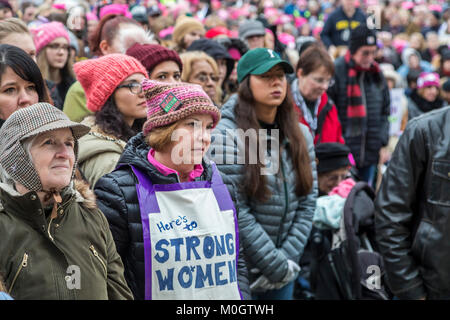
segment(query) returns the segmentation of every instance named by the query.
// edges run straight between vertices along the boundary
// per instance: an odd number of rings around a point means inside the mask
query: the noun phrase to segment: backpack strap
[[[325,119],[328,113],[332,108],[333,105],[331,100],[329,100],[325,106],[321,111],[318,116],[316,134],[319,134],[319,138],[317,142],[317,144],[321,142],[322,136],[322,128],[325,121]]]

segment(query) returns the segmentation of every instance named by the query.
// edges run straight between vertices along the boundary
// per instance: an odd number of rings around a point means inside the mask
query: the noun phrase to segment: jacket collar
[[[129,166],[131,165],[142,171],[152,178],[152,181],[157,184],[170,184],[179,182],[178,176],[176,173],[172,173],[166,176],[157,169],[148,161],[147,156],[150,148],[146,142],[143,133],[141,132],[129,140],[125,149],[118,162],[117,166]],[[211,180],[212,174],[211,166],[203,160],[202,163],[204,170],[201,176],[194,180]]]
[[[13,189],[5,184],[0,184],[0,214],[3,211],[15,216],[34,227],[38,228],[46,222],[45,210],[41,203],[37,193],[34,190],[22,195]],[[61,204],[58,204],[58,208],[57,212],[59,218],[61,214],[59,208],[66,208],[70,202],[76,195],[71,185],[60,192],[63,200]]]

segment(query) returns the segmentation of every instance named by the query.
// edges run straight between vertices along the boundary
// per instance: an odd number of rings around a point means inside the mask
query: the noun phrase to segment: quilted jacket
[[[210,149],[212,158],[216,163],[224,182],[228,187],[238,209],[240,239],[244,247],[244,252],[248,265],[248,270],[257,269],[272,282],[281,282],[287,273],[288,267],[287,259],[298,262],[303,252],[311,230],[317,194],[317,180],[314,147],[312,135],[306,126],[299,124],[306,139],[314,178],[313,188],[307,196],[299,197],[295,194],[296,179],[292,161],[287,150],[289,146],[289,141],[282,141],[283,150],[279,166],[281,174],[267,175],[267,181],[271,196],[269,200],[264,203],[248,198],[238,187],[244,179],[244,164],[226,164],[225,158],[232,159],[237,152],[237,144],[232,140],[226,142],[227,130],[238,128],[234,116],[234,109],[237,102],[237,95],[231,97],[221,109],[222,118],[213,133],[213,137]]]

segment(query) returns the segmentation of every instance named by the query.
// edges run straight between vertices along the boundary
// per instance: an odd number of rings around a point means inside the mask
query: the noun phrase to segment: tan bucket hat
[[[41,191],[42,187],[41,182],[32,162],[22,144],[24,140],[42,133],[58,129],[66,128],[70,128],[75,139],[75,160],[74,169],[75,171],[78,148],[78,139],[89,132],[90,128],[82,124],[71,121],[62,111],[48,103],[38,103],[31,106],[17,110],[8,118],[0,129],[0,165],[13,179],[32,191]]]

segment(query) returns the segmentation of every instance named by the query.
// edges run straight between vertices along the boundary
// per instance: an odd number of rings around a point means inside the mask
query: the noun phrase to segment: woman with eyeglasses
[[[345,143],[342,134],[341,124],[338,118],[338,113],[333,101],[328,96],[326,90],[334,84],[334,64],[330,56],[326,50],[319,45],[314,43],[309,46],[301,55],[296,68],[297,79],[295,79],[291,85],[295,108],[299,115],[299,121],[309,127],[310,130],[314,137],[314,144],[331,142]]]
[[[56,86],[60,101],[64,102],[68,89],[75,81],[75,77],[72,66],[72,61],[69,57],[70,40],[68,32],[63,24],[55,21],[55,22],[46,23],[41,25],[36,28],[30,30],[33,34],[33,38],[36,48],[37,63],[43,75],[44,79],[52,81]],[[62,109],[62,104],[61,106],[56,106]]]
[[[80,139],[79,168],[93,188],[100,177],[114,170],[128,140],[140,131],[143,123],[142,119],[146,119],[146,101],[142,90],[141,81],[148,76],[146,69],[140,62],[133,57],[121,54],[110,54],[99,58],[79,62],[74,65],[75,73],[86,94],[87,102],[87,108],[95,114],[85,118],[82,123],[91,127],[90,133]]]
[[[220,105],[221,90],[219,84],[219,70],[216,62],[212,57],[201,51],[191,51],[180,54],[183,65],[183,69],[181,79],[184,82],[192,83],[201,85],[203,89],[208,95],[216,106]]]

